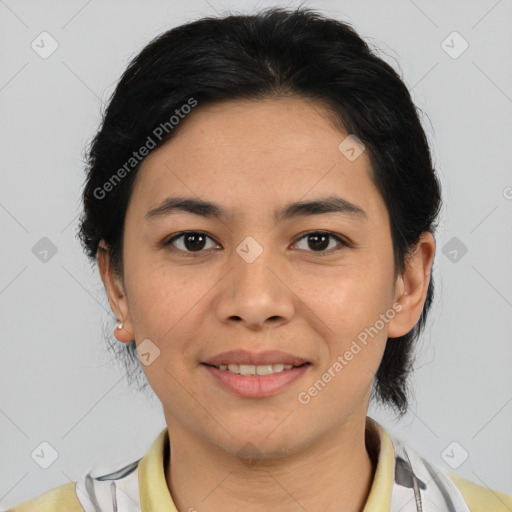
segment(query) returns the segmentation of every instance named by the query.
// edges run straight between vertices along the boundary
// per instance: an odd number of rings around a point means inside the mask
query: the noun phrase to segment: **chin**
[[[269,461],[281,459],[295,454],[303,449],[308,443],[297,438],[297,433],[285,431],[277,432],[274,425],[272,428],[259,429],[251,431],[246,431],[242,436],[240,433],[233,437],[224,438],[224,442],[217,441],[217,447],[222,450],[242,460],[248,465],[254,465],[259,461]]]

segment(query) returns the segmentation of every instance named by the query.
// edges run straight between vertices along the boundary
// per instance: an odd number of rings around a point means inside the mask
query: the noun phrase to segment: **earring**
[[[116,329],[117,329],[121,330],[123,327],[123,323],[121,322],[119,322],[116,327]]]

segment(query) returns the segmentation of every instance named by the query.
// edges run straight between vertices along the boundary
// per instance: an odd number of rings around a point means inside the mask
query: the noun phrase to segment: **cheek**
[[[325,381],[330,379],[334,384],[328,386],[330,390],[323,398],[328,401],[328,395],[333,394],[331,398],[337,401],[336,392],[343,393],[343,389],[359,390],[363,394],[371,384],[382,358],[387,339],[387,330],[389,322],[394,316],[394,310],[390,314],[392,291],[392,283],[390,271],[393,262],[385,264],[371,257],[359,265],[344,268],[332,273],[330,277],[322,282],[316,281],[306,302],[307,308],[316,313],[320,321],[316,320],[317,327],[326,341],[327,357],[318,372],[325,377]],[[352,401],[350,397],[341,396],[341,400]],[[362,395],[355,400],[364,399]]]
[[[325,325],[325,332],[332,338],[344,338],[357,335],[363,329],[371,326],[379,319],[379,315],[387,310],[391,306],[390,299],[392,295],[392,284],[388,274],[372,271],[369,265],[362,265],[358,267],[349,267],[334,271],[324,278],[310,276],[303,280],[302,286],[298,290],[298,294],[304,302],[317,316]],[[310,285],[314,281],[314,286]]]
[[[180,272],[176,271],[170,272],[168,268],[162,266],[151,268],[147,266],[134,264],[127,272],[131,279],[127,283],[130,313],[137,341],[146,338],[154,339],[163,344],[167,344],[171,340],[177,340],[184,335],[184,331],[190,324],[196,308],[200,309],[200,302],[207,290],[212,288],[213,284],[209,284],[207,277],[198,279],[196,274],[184,271]],[[175,336],[178,331],[180,336]]]

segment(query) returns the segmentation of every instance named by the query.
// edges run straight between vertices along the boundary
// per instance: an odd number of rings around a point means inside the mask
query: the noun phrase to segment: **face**
[[[116,295],[105,279],[115,313],[124,322],[126,340],[135,339],[150,364],[141,365],[150,384],[161,401],[169,429],[234,455],[249,441],[266,457],[298,452],[365,419],[372,382],[382,357],[387,337],[405,335],[419,318],[428,280],[422,285],[416,302],[409,304],[417,290],[407,295],[408,282],[395,274],[389,216],[382,198],[371,179],[369,158],[364,151],[355,160],[338,148],[347,136],[330,124],[321,105],[294,98],[281,98],[255,102],[233,101],[197,109],[187,117],[174,138],[146,158],[136,178],[126,216],[123,253],[124,281]],[[178,197],[213,203],[218,207],[193,210],[192,203],[175,206],[165,200]],[[289,207],[296,203],[322,202],[330,198],[329,207]]]

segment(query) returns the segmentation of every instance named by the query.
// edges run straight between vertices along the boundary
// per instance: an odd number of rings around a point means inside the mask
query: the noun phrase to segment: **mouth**
[[[301,368],[312,363],[306,362],[298,365],[280,363],[256,365],[252,364],[225,364],[213,365],[206,363],[201,363],[203,364],[217,369],[217,370],[229,372],[235,374],[247,376],[261,376],[270,375],[297,368]]]
[[[245,350],[232,350],[218,354],[203,361],[203,364],[214,366],[220,369],[227,370],[231,365],[231,371],[236,370],[236,366],[242,367],[247,366],[263,366],[267,367],[276,365],[278,371],[282,371],[286,368],[279,369],[281,364],[287,368],[290,366],[295,368],[309,362],[305,359],[295,355],[277,350],[268,350],[261,352],[252,352]],[[261,371],[265,371],[263,368]]]
[[[300,357],[279,351],[273,350],[257,353],[241,350],[236,350],[223,353],[208,359],[200,364],[208,373],[210,381],[224,390],[239,397],[250,398],[261,398],[275,395],[294,384],[305,374],[313,364]]]

